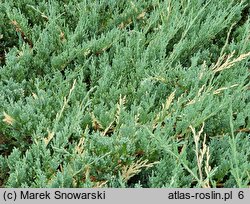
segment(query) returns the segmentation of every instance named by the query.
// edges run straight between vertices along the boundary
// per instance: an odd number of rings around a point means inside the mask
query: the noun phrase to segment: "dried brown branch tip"
[[[9,125],[13,125],[15,121],[15,119],[5,112],[3,112],[4,119],[2,121],[7,124]]]
[[[16,32],[19,32],[20,33],[22,38],[25,43],[26,43],[31,47],[29,48],[33,48],[33,43],[28,37],[26,33],[25,35],[25,33],[21,28],[17,21],[13,20],[12,19],[11,24],[14,25]]]

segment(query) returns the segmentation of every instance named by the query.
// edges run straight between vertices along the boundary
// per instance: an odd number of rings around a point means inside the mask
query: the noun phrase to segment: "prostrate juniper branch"
[[[249,57],[250,50],[249,35],[250,21],[248,16],[250,5],[249,0],[211,0],[207,1],[193,0],[108,1],[53,0],[48,1],[7,0],[0,4],[0,176],[0,187],[248,187],[250,179],[249,148],[250,111],[249,94]]]

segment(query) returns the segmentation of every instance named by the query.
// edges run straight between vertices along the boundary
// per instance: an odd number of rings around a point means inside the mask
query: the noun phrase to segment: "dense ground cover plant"
[[[250,115],[249,73],[250,61],[250,0],[170,0],[130,1],[124,0],[94,1],[66,0],[62,1],[0,0],[0,187],[248,187],[250,180]]]

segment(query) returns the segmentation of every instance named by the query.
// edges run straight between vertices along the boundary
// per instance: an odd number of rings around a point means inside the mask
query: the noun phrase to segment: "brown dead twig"
[[[235,51],[232,52],[232,53],[227,56],[224,54],[220,57],[219,58],[215,65],[212,68],[213,72],[216,73],[226,69],[228,69],[235,65],[236,63],[244,60],[248,57],[250,56],[250,52],[243,54],[242,54],[236,58],[233,59],[233,57],[235,53]]]
[[[153,167],[154,165],[160,163],[157,161],[152,163],[148,163],[148,160],[141,160],[141,159],[137,161],[132,163],[131,165],[126,165],[122,167],[122,170],[121,175],[122,179],[126,182],[131,178],[137,174],[141,172],[142,168],[147,168],[145,169]]]
[[[103,137],[104,136],[112,134],[115,130],[116,125],[120,124],[120,119],[121,111],[125,109],[125,106],[124,106],[126,102],[126,96],[122,97],[120,94],[119,102],[117,104],[117,109],[116,111],[114,120],[112,120],[106,128],[103,127],[101,123],[95,116],[93,112],[92,112],[91,116],[92,120],[92,126],[95,131],[99,131],[102,132]]]
[[[31,48],[33,48],[33,43],[32,42],[27,36],[21,28],[19,24],[18,25],[17,21],[14,20],[10,22],[12,23],[10,24],[14,25],[16,32],[19,32],[20,33],[22,38],[24,42],[28,44],[30,47]]]
[[[15,121],[16,120],[5,112],[3,112],[4,118],[5,119],[1,120],[7,124],[12,126]]]
[[[201,147],[199,144],[204,127],[204,121],[199,132],[197,133],[194,127],[190,126],[192,125],[189,126],[193,134],[193,136],[195,144],[195,151],[198,169],[199,180],[198,181],[200,185],[204,188],[210,188],[209,179],[210,176],[212,172],[210,171],[212,170],[209,164],[210,156],[209,148],[206,144],[206,134],[204,134],[204,138]],[[206,178],[204,178],[203,171],[205,168]],[[206,159],[204,162],[204,158],[206,154]]]

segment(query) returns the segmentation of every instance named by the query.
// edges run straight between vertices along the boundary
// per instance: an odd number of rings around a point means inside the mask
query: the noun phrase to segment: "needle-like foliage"
[[[0,5],[0,187],[168,187],[249,187],[250,179],[250,79],[250,0],[130,0],[111,0],[107,1],[79,0],[55,0],[45,1],[23,0],[1,0]]]

